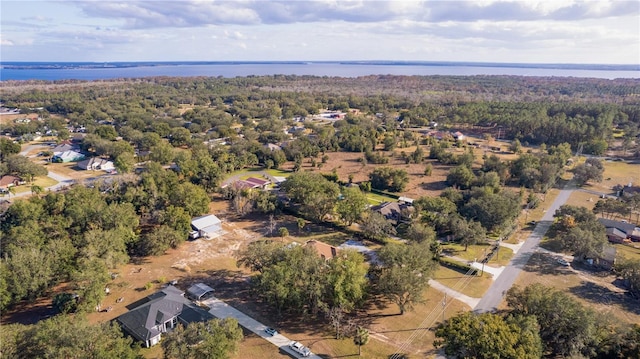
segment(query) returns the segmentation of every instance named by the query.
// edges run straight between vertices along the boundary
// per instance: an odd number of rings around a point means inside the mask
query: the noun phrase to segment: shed
[[[203,283],[197,283],[188,288],[188,289],[186,293],[188,297],[194,300],[200,300],[204,297],[214,292],[214,289]]]
[[[198,237],[204,237],[211,238],[222,233],[222,223],[220,219],[214,215],[207,215],[195,218],[191,222],[192,229],[198,234]]]

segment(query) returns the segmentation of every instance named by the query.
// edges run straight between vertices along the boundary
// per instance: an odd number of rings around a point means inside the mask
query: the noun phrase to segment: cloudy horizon
[[[426,61],[528,63],[615,64],[640,64],[640,1],[579,1],[569,0],[547,1],[331,1],[268,1],[262,0],[224,1],[8,1],[1,1],[0,52],[3,61],[77,61],[100,62],[135,61]]]

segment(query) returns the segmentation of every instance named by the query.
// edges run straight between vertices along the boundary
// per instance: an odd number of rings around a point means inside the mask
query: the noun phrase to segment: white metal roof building
[[[222,233],[222,223],[220,219],[214,215],[207,215],[195,218],[191,222],[192,230],[197,231],[200,237],[205,237],[209,238],[217,235]]]

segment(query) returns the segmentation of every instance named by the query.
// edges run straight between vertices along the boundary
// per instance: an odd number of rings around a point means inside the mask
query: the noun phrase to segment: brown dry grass
[[[572,267],[563,267],[557,263],[552,255],[540,253],[536,253],[531,258],[525,269],[514,283],[522,288],[534,283],[539,283],[562,291],[572,296],[584,305],[593,309],[607,316],[611,316],[625,323],[640,323],[640,310],[636,300],[625,294],[625,290],[617,286],[616,276],[605,273],[592,272],[585,268],[572,264]],[[507,307],[503,300],[502,308]]]
[[[582,188],[608,194],[614,194],[613,187],[617,185],[626,185],[631,182],[636,186],[640,181],[640,164],[631,164],[623,162],[609,161],[604,161],[604,166],[603,181],[599,183],[589,183]]]
[[[358,160],[364,157],[364,153],[346,152],[333,152],[329,154],[329,160],[319,168],[311,166],[311,160],[305,159],[301,171],[315,171],[323,173],[330,173],[335,170],[340,181],[348,182],[349,175],[353,175],[353,182],[369,181],[369,175],[375,168],[386,166],[407,171],[410,181],[401,195],[413,198],[418,198],[424,196],[438,196],[447,186],[445,182],[452,165],[443,165],[434,160],[428,158],[430,146],[420,145],[425,154],[425,162],[418,164],[406,164],[401,156],[402,152],[410,156],[416,149],[416,145],[403,148],[397,148],[392,151],[383,151],[379,145],[377,150],[390,160],[387,164],[363,164]],[[494,154],[505,161],[516,159],[516,154],[507,152],[495,153],[486,150],[486,141],[474,138],[469,141],[479,144],[480,148],[473,148],[476,159],[474,163],[474,168],[480,168],[483,162],[482,155]],[[433,168],[431,176],[424,176],[424,169],[429,162]],[[448,150],[457,154],[463,154],[465,149],[452,147]],[[282,167],[290,170],[294,164],[289,162]],[[321,155],[315,160],[319,165]],[[523,148],[524,152],[530,148]],[[505,143],[500,143],[505,148]]]

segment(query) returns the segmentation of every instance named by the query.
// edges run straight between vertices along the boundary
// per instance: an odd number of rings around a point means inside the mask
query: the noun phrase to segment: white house
[[[113,162],[106,159],[95,157],[92,158],[88,159],[78,162],[77,166],[82,169],[87,170],[102,170],[109,171],[115,169]]]
[[[191,226],[193,230],[190,234],[190,237],[193,239],[199,238],[199,237],[212,238],[222,234],[222,223],[220,219],[214,215],[206,215],[200,217],[194,218],[191,222]]]
[[[57,163],[63,163],[79,161],[84,159],[85,157],[83,154],[72,150],[68,150],[70,151],[65,151],[57,155],[53,156],[52,161],[52,162]]]

